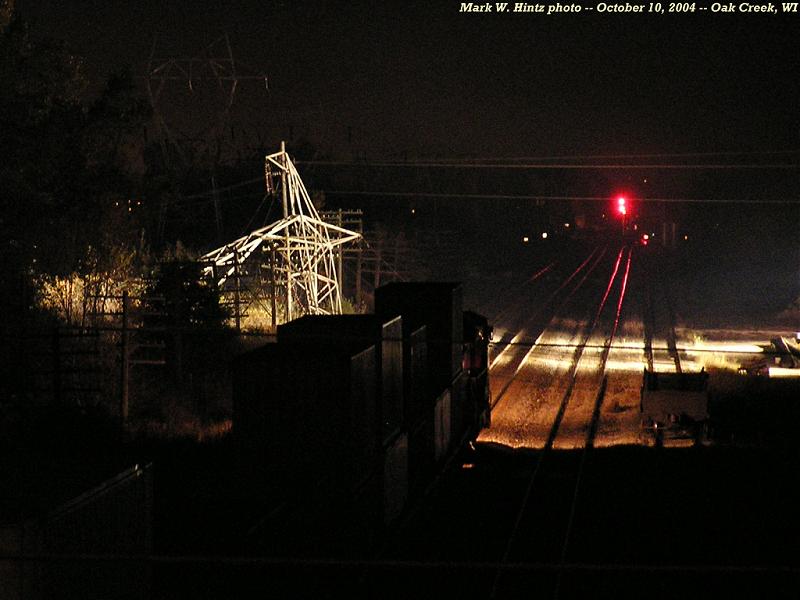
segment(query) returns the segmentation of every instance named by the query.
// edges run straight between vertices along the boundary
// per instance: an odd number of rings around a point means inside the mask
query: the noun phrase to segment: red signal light
[[[619,196],[617,199],[617,212],[623,216],[627,214],[627,210],[626,199],[624,196]]]

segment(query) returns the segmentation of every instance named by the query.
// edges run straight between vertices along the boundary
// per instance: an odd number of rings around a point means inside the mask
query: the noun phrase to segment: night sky
[[[156,32],[161,55],[191,56],[225,29],[244,73],[267,72],[270,84],[269,95],[254,81],[243,82],[236,102],[268,130],[294,127],[336,156],[355,146],[373,156],[532,156],[706,152],[768,152],[800,149],[798,105],[800,46],[800,15],[712,14],[619,15],[583,11],[579,14],[460,14],[460,2],[394,3],[247,0],[235,2],[92,0],[18,0],[18,9],[40,33],[65,39],[76,53],[85,57],[87,72],[96,84],[110,71],[126,64],[142,75]]]

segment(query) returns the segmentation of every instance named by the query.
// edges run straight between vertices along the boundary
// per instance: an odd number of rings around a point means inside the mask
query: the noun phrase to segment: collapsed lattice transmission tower
[[[208,253],[201,258],[206,264],[203,274],[212,278],[222,290],[239,294],[242,280],[252,276],[267,264],[272,293],[272,318],[275,325],[278,300],[282,306],[283,322],[305,314],[340,314],[342,310],[342,297],[336,261],[338,247],[360,239],[360,234],[322,220],[311,200],[303,183],[282,142],[280,151],[265,157],[265,182],[268,193],[280,192],[283,215],[281,219]]]

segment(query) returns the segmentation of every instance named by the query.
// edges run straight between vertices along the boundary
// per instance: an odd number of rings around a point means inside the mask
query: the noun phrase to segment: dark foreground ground
[[[586,456],[568,542],[564,543],[575,490],[575,465],[583,458],[579,451],[552,452],[543,460],[543,474],[523,500],[541,453],[487,444],[465,445],[427,495],[417,500],[393,529],[368,553],[349,551],[336,543],[353,532],[337,531],[337,519],[304,526],[269,532],[256,526],[263,512],[237,478],[230,439],[204,446],[172,446],[157,472],[156,551],[167,555],[203,555],[201,564],[190,559],[154,564],[153,598],[241,597],[474,598],[556,597],[567,598],[638,598],[753,597],[796,598],[800,592],[800,488],[797,484],[800,452],[795,424],[800,422],[797,382],[748,379],[715,402],[712,439],[690,448],[623,447],[596,449]],[[508,540],[516,523],[517,534],[509,551]]]
[[[54,441],[49,453],[5,455],[3,463],[4,486],[5,511],[34,512],[36,506],[26,506],[23,491],[46,498],[47,489],[11,488],[31,478],[24,473],[40,469],[51,486],[58,472],[53,455],[74,474],[99,473],[109,475],[131,463],[152,461],[155,465],[154,556],[150,558],[150,598],[491,598],[535,597],[552,597],[560,573],[559,598],[653,598],[796,598],[800,592],[800,488],[797,484],[800,449],[796,434],[798,389],[785,381],[779,390],[766,382],[752,383],[747,396],[756,400],[765,388],[771,400],[734,415],[729,410],[712,443],[689,448],[620,447],[594,450],[586,459],[566,552],[564,546],[578,452],[553,452],[545,458],[545,472],[531,491],[515,542],[505,562],[501,561],[539,453],[490,445],[466,446],[452,461],[435,486],[408,511],[400,524],[368,553],[349,550],[340,541],[352,534],[332,517],[312,524],[287,516],[280,531],[258,526],[273,504],[253,498],[247,482],[238,477],[234,445],[229,437],[203,443],[151,441],[116,443],[110,434],[92,441],[82,428],[83,444],[65,437]],[[108,567],[100,560],[90,572],[96,575]],[[87,486],[96,483],[81,475]]]
[[[795,598],[800,591],[800,526],[797,448],[700,447],[685,449],[626,447],[597,450],[589,458],[581,486],[570,540],[562,561],[565,507],[557,490],[571,486],[568,464],[576,458],[568,453],[550,455],[548,474],[528,497],[526,518],[512,553],[498,575],[498,567],[538,454],[481,445],[460,455],[428,498],[421,502],[378,553],[377,560],[348,553],[325,553],[326,543],[297,552],[298,540],[288,540],[291,556],[282,556],[279,544],[266,559],[246,532],[241,499],[224,490],[205,488],[215,482],[198,477],[185,488],[162,488],[157,523],[161,530],[157,551],[172,555],[203,555],[201,563],[188,559],[156,563],[153,568],[153,598],[277,597],[438,598],[491,597],[494,584],[496,597],[551,597],[561,570],[560,597],[657,598],[716,597],[764,597]],[[207,460],[202,467],[188,457],[181,469],[186,474],[197,468],[210,477]]]

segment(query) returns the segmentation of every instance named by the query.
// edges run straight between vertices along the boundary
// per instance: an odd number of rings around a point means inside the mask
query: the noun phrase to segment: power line
[[[244,180],[224,187],[218,188],[215,190],[211,189],[206,191],[187,195],[180,196],[180,201],[201,198],[206,198],[210,197],[215,193],[221,193],[259,182],[264,183],[264,178],[262,175],[261,177]]]
[[[301,161],[297,164],[324,166],[345,166],[367,168],[443,168],[466,169],[501,169],[524,170],[615,170],[638,169],[667,170],[770,170],[800,170],[800,164],[781,163],[763,164],[754,163],[742,164],[667,164],[663,163],[653,164],[576,164],[564,163],[552,164],[530,163],[471,163],[410,161],[378,162],[325,160]]]
[[[455,199],[541,200],[546,201],[609,201],[608,196],[568,196],[513,194],[442,193],[438,192],[413,191],[361,190],[323,190],[329,194],[354,196],[413,197]],[[800,199],[768,199],[762,198],[752,199],[676,198],[643,198],[637,198],[637,202],[674,203],[717,204],[791,205],[796,204],[800,205]],[[220,194],[263,181],[262,177],[244,180],[219,188],[182,196],[170,204],[177,206],[187,201],[199,199],[211,202],[216,194]],[[423,166],[486,167],[515,168],[515,165],[477,165],[469,164],[463,165],[443,164],[439,165],[415,163],[350,163],[330,161],[307,161],[303,164],[333,164],[364,166],[400,166],[404,167]],[[664,168],[759,168],[759,165],[682,165]],[[220,198],[221,202],[256,196],[255,191],[251,194]],[[800,165],[765,165],[769,168],[798,169]],[[522,168],[550,168],[546,165],[518,165]],[[586,168],[617,168],[616,166],[591,165]],[[583,165],[570,165],[563,168],[583,168]],[[258,192],[257,196],[262,197],[263,192]],[[631,168],[645,168],[640,165]],[[554,169],[559,166],[551,165]]]
[[[356,190],[323,190],[326,194],[348,196],[437,198],[446,199],[484,199],[562,201],[609,201],[609,196],[574,196],[552,195],[514,194],[503,194],[449,193],[418,191]],[[800,205],[800,198],[792,199],[776,199],[758,198],[754,199],[740,198],[651,198],[643,197],[637,198],[637,202],[673,203],[720,204],[745,204]],[[176,206],[189,200],[198,199],[204,200],[208,203],[213,200],[212,190],[181,197],[172,205]],[[248,198],[263,196],[263,191],[255,191],[251,193],[234,196],[219,197],[220,202],[224,202]],[[262,179],[255,179],[245,181],[218,189],[218,192],[228,191],[260,181]]]
[[[588,562],[528,562],[500,563],[492,561],[436,561],[388,559],[310,558],[257,556],[190,555],[131,554],[117,553],[64,553],[10,554],[0,554],[0,562],[21,563],[27,562],[40,563],[44,562],[145,563],[168,565],[202,564],[221,566],[279,566],[285,568],[316,568],[320,569],[361,568],[396,570],[431,570],[440,571],[459,570],[496,570],[526,572],[544,571],[646,573],[677,573],[760,574],[764,575],[777,574],[800,575],[800,567],[791,565],[691,564],[651,564]]]
[[[542,156],[494,157],[440,157],[433,159],[414,159],[418,162],[460,162],[527,161],[574,160],[587,160],[633,158],[679,158],[725,156],[766,156],[800,154],[800,150],[779,150],[774,151],[737,152],[731,151],[716,152],[674,153],[619,154],[571,155]]]
[[[712,165],[607,165],[545,164],[485,163],[423,162],[362,162],[311,160],[297,162],[297,164],[312,165],[373,167],[394,167],[409,168],[420,167],[445,168],[550,169],[681,169],[781,169],[787,170],[800,169],[799,164],[751,164],[729,165],[720,164]],[[353,190],[324,190],[328,193],[347,195],[418,196],[433,197],[515,199],[570,200],[608,200],[604,197],[480,194],[467,194],[420,192],[367,191]],[[263,182],[263,176],[244,180],[218,188],[181,196],[179,202],[187,200],[206,198],[252,184]],[[774,203],[792,203],[796,201],[729,199],[699,199],[647,198],[643,200],[663,202]],[[548,160],[544,158],[537,160]]]
[[[417,197],[439,198],[474,199],[538,200],[553,201],[609,201],[610,197],[606,196],[560,196],[513,194],[474,194],[446,193],[413,191],[405,192],[400,192],[373,190],[366,191],[358,190],[326,190],[326,194],[333,194],[359,196]],[[687,198],[648,198],[644,197],[635,199],[639,202],[680,203],[746,204],[800,204],[800,199],[721,199]]]

